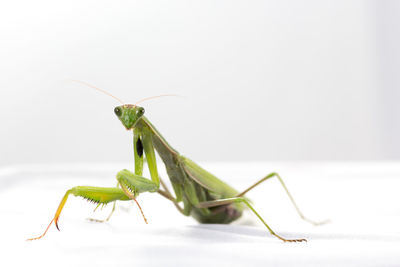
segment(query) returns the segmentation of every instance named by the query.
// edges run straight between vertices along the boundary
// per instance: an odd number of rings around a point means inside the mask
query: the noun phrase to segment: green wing
[[[188,176],[202,186],[215,194],[219,195],[220,198],[227,198],[234,197],[240,193],[226,183],[225,183],[209,172],[205,170],[195,163],[189,159],[185,157],[181,156],[182,161],[183,163],[183,167]]]

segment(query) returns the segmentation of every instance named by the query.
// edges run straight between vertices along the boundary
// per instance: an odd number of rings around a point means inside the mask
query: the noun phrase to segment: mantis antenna
[[[76,80],[71,80],[71,81],[85,85],[99,91],[100,92],[109,96],[113,98],[122,104],[124,104],[124,102],[118,98],[106,91],[102,89],[96,87],[88,83],[82,81]]]
[[[137,104],[153,99],[157,98],[164,97],[172,96],[179,97],[179,95],[171,94],[162,94],[164,95],[159,95],[155,96],[147,97],[140,100],[135,103],[134,106],[137,106]]]
[[[124,102],[115,96],[105,90],[102,89],[94,86],[88,83],[78,80],[69,80],[73,82],[79,83],[92,88],[96,90],[113,98],[119,102],[124,105]],[[134,106],[137,106],[137,104],[153,99],[157,98],[164,97],[172,96],[179,97],[179,95],[173,94],[161,94],[163,95],[159,95],[147,97],[140,100],[135,103]]]

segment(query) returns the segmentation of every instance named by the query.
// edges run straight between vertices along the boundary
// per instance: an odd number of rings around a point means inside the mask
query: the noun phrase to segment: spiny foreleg
[[[105,205],[111,202],[119,200],[124,201],[130,200],[130,198],[126,195],[122,189],[113,187],[109,188],[110,187],[100,187],[82,186],[78,186],[70,189],[66,192],[59,205],[54,217],[51,221],[46,229],[42,235],[38,237],[27,239],[30,240],[36,240],[42,238],[47,232],[49,228],[54,221],[57,229],[60,230],[58,225],[58,221],[61,213],[66,202],[70,194],[77,196],[82,197],[90,202],[96,203],[98,205]]]

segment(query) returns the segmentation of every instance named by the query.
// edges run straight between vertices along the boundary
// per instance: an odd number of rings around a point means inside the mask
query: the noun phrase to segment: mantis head
[[[143,115],[145,111],[143,107],[140,107],[135,105],[127,104],[123,104],[125,105],[118,106],[114,108],[114,112],[119,119],[127,130],[134,128],[134,127],[137,122]]]
[[[148,97],[140,100],[133,105],[131,104],[126,104],[121,100],[108,92],[102,89],[96,87],[88,83],[77,80],[70,80],[78,83],[85,85],[94,89],[113,98],[123,105],[115,107],[114,112],[127,130],[133,129],[138,120],[143,116],[144,112],[144,108],[137,106],[137,104],[146,101],[156,98],[168,96],[178,96],[173,94],[166,94]]]

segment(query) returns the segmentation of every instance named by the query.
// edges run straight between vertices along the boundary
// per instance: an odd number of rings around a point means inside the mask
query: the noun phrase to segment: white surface
[[[255,207],[275,231],[283,236],[295,238],[307,238],[309,242],[295,244],[283,243],[268,234],[265,228],[249,213],[241,222],[231,225],[199,225],[193,219],[184,217],[178,213],[172,205],[156,194],[142,194],[139,199],[150,225],[145,225],[136,206],[128,203],[120,205],[109,223],[101,224],[88,222],[84,218],[94,216],[101,218],[108,214],[110,207],[92,214],[94,206],[81,199],[70,197],[60,218],[61,233],[52,226],[45,239],[33,242],[25,242],[26,238],[40,235],[53,215],[62,196],[68,188],[78,185],[111,186],[115,184],[114,176],[117,171],[130,165],[103,165],[21,166],[0,169],[0,211],[1,261],[3,266],[145,266],[304,266],[398,266],[400,262],[400,197],[398,193],[400,186],[400,162],[378,163],[371,162],[349,163],[298,163],[208,164],[202,165],[236,187],[242,189],[272,170],[280,172],[298,203],[306,215],[316,220],[331,219],[331,223],[325,226],[313,227],[299,219],[277,181],[269,181],[247,195],[255,202]]]

